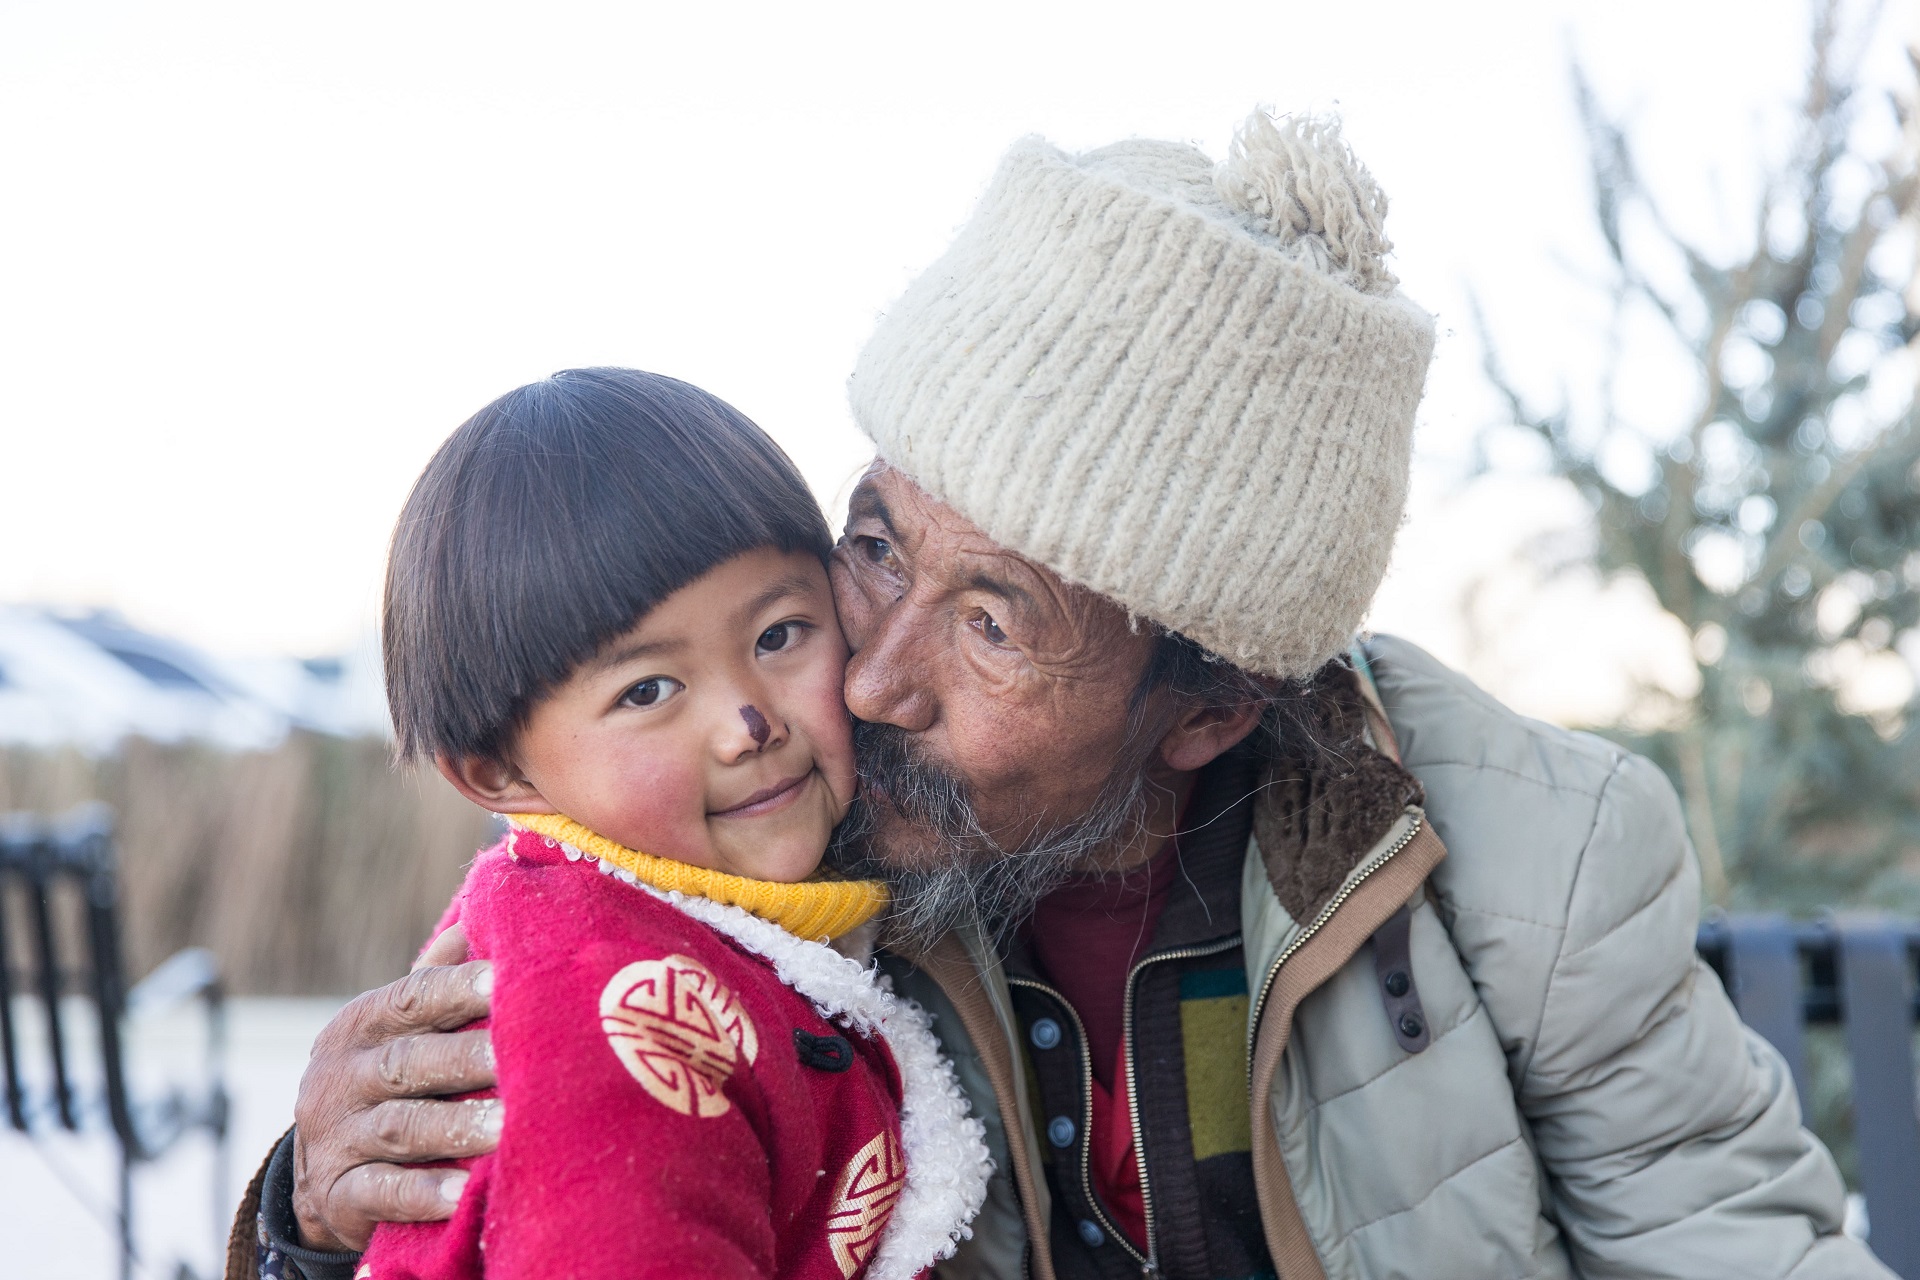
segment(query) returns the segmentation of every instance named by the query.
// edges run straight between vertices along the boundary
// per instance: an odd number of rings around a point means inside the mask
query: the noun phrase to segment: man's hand
[[[345,1007],[317,1037],[295,1106],[294,1206],[304,1246],[324,1250],[364,1250],[376,1221],[436,1221],[450,1216],[469,1177],[464,1170],[409,1167],[421,1162],[477,1155],[495,1149],[503,1115],[499,1099],[448,1101],[435,1096],[488,1088],[495,1083],[494,1058],[486,1030],[453,1031],[488,1014],[493,975],[489,962],[465,963],[468,943],[457,924],[434,941],[407,978],[364,994]]]

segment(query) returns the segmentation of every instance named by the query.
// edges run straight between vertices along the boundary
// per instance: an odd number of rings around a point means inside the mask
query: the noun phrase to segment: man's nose
[[[912,733],[931,728],[937,707],[930,678],[932,671],[928,658],[934,641],[932,613],[915,605],[909,597],[895,602],[868,618],[864,645],[849,658],[845,679],[845,699],[852,714],[860,720],[892,724]]]

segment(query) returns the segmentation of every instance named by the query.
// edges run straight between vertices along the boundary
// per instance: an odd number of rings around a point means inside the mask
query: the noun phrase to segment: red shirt
[[[1173,841],[1145,865],[1115,875],[1080,877],[1040,901],[1029,926],[1027,942],[1040,972],[1071,1004],[1084,1025],[1093,1077],[1090,1163],[1095,1192],[1133,1242],[1145,1247],[1145,1213],[1124,1071],[1124,1011],[1127,980],[1133,965],[1148,951],[1157,921],[1180,872],[1177,845]]]

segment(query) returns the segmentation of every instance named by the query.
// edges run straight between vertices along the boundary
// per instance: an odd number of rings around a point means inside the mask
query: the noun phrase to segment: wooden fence
[[[402,974],[478,849],[493,839],[494,819],[459,796],[430,769],[395,771],[384,742],[296,734],[272,751],[233,754],[197,745],[161,745],[131,740],[113,757],[95,758],[71,751],[0,750],[0,812],[25,809],[51,815],[86,800],[106,801],[117,815],[128,971],[135,978],[182,946],[198,944],[215,949],[231,989],[239,993],[352,994]]]

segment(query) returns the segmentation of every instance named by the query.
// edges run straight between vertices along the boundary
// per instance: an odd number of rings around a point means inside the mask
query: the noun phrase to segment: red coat
[[[808,965],[834,966],[832,980],[873,981],[829,950],[713,902],[678,906],[533,833],[519,831],[478,858],[447,917],[464,921],[473,954],[496,965],[491,1025],[505,1125],[497,1153],[464,1162],[473,1175],[453,1219],[440,1224],[379,1226],[360,1272],[377,1280],[451,1280],[456,1277],[785,1277],[848,1280],[865,1272],[907,1182],[901,1140],[902,1078],[883,1035],[829,1022],[816,1004],[782,981],[767,958],[721,928]],[[951,1240],[911,1264],[915,1271],[951,1251]],[[688,914],[701,907],[720,927]],[[948,1235],[965,1235],[963,1216]]]

